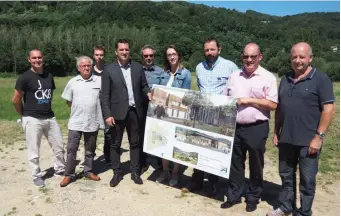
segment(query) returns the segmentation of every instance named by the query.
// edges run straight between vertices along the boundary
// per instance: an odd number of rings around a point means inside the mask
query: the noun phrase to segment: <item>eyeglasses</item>
[[[168,58],[179,55],[176,53],[169,53],[171,54],[167,54],[167,55]]]
[[[79,67],[84,68],[89,67],[90,69],[91,65],[79,65]]]
[[[259,56],[257,55],[242,55],[242,57],[245,61],[246,60],[250,58],[253,60],[254,60]]]
[[[154,56],[154,54],[149,54],[151,55],[143,55],[144,58],[149,58],[147,57],[153,58]]]

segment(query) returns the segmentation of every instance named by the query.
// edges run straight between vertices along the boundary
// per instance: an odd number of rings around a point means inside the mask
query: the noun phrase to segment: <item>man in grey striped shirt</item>
[[[231,61],[220,57],[221,47],[217,39],[215,38],[208,38],[203,44],[203,48],[205,59],[204,61],[198,64],[196,68],[197,84],[200,91],[206,93],[218,94],[222,94],[227,81],[229,77],[233,72],[238,70],[237,65]],[[188,185],[182,189],[185,192],[199,190],[203,187],[204,172],[199,170],[194,169],[194,171],[190,181]],[[216,183],[219,181],[218,176],[212,175],[214,174],[209,174],[208,178],[210,185],[210,196],[215,196],[217,191],[216,190]]]

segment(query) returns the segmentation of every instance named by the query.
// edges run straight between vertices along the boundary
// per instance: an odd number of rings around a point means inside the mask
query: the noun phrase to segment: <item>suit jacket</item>
[[[102,80],[102,92],[101,96],[102,104],[102,109],[105,120],[109,117],[114,117],[115,120],[124,120],[126,116],[128,111],[129,103],[128,91],[124,77],[120,66],[118,62],[114,62],[105,66],[103,71]],[[143,98],[150,92],[142,65],[136,62],[131,61],[130,64],[131,75],[133,92],[134,96],[136,111],[139,118],[143,118],[145,114],[143,110]]]

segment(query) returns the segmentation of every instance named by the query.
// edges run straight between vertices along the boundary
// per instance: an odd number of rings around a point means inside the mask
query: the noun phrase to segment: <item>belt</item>
[[[253,126],[261,124],[268,122],[268,120],[258,120],[252,123],[243,124],[237,123],[236,126],[239,127],[241,127],[239,126],[244,127]]]

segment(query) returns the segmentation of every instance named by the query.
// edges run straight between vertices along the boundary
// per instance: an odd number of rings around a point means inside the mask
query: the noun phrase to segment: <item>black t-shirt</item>
[[[96,70],[95,71],[93,67],[91,71],[93,75],[102,76],[103,72],[103,71],[100,73],[99,74]]]
[[[102,61],[100,64],[101,69],[102,67],[102,72],[100,73],[99,73],[94,69],[95,65],[95,64],[92,66],[91,71],[93,75],[102,76],[103,73],[104,64]]]
[[[24,92],[23,116],[30,116],[36,118],[40,118],[45,119],[55,117],[51,107],[51,103],[53,94],[53,90],[55,89],[55,84],[52,75],[45,71],[43,74],[38,74],[32,71],[33,70],[28,70],[17,79],[15,87],[16,90],[20,90]]]

